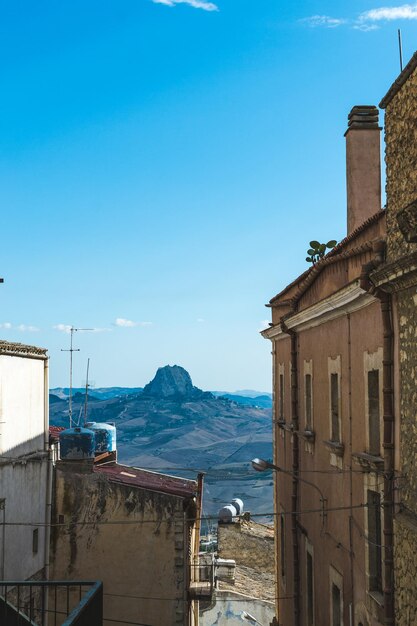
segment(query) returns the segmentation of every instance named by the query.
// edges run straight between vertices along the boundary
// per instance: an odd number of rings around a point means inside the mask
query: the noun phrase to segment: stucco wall
[[[45,565],[45,534],[48,464],[45,442],[47,435],[45,431],[45,363],[44,359],[24,358],[0,354],[0,455],[0,497],[2,501],[0,511],[0,574],[1,578],[22,580],[40,575]],[[35,458],[18,458],[33,453],[39,453]],[[34,531],[37,536],[37,545],[33,543]]]
[[[299,510],[316,512],[298,517],[304,531],[299,536],[301,607],[301,621],[305,624],[307,588],[306,567],[308,545],[312,546],[314,557],[314,608],[316,624],[328,624],[331,602],[330,571],[340,574],[343,588],[343,622],[349,624],[349,605],[353,603],[353,610],[362,618],[355,621],[355,626],[361,621],[369,626],[381,624],[381,606],[374,602],[368,590],[365,532],[366,524],[366,509],[360,507],[366,498],[368,476],[353,459],[351,454],[367,453],[366,387],[367,374],[365,363],[378,361],[379,365],[383,338],[380,304],[376,301],[361,309],[298,333],[298,398],[300,465],[302,477],[316,485],[326,498],[329,511],[324,522],[320,514],[320,493],[310,485],[299,482]],[[291,525],[291,477],[278,472],[276,497],[278,530],[277,551],[281,549],[280,527],[281,521],[280,514],[284,511],[284,568],[278,558],[277,597],[283,598],[279,607],[279,620],[286,626],[294,624],[293,591],[293,559]],[[276,402],[280,402],[277,393],[280,365],[284,364],[284,410],[287,426],[278,429],[275,440],[275,458],[278,466],[292,470],[292,442],[294,435],[288,427],[291,417],[289,337],[275,341]],[[330,417],[330,392],[329,375],[331,371],[340,371],[340,432],[344,450],[342,456],[337,458],[326,443],[331,438]],[[304,363],[309,363],[312,372],[313,400],[312,420],[315,439],[308,441],[303,436],[305,422]],[[352,539],[350,538],[349,513],[344,510],[351,502],[355,506],[352,510]],[[372,470],[369,475],[379,490],[382,481]],[[350,561],[350,541],[352,541],[354,560]],[[353,572],[354,589],[352,594],[351,576]],[[354,470],[350,476],[349,467]],[[382,430],[382,410],[380,421]]]
[[[0,496],[5,499],[5,509],[0,511],[0,577],[4,572],[3,579],[14,580],[23,580],[33,576],[44,567],[44,546],[45,528],[34,524],[44,524],[45,519],[47,473],[47,462],[37,460],[22,464],[8,465],[0,467]],[[38,528],[38,549],[36,553],[33,552],[33,531]],[[22,526],[2,525],[4,513],[5,522],[20,522]],[[5,549],[3,555],[3,536]]]
[[[208,610],[200,614],[200,626],[240,626],[252,623],[242,617],[242,613],[245,612],[254,617],[263,626],[269,626],[273,619],[275,614],[274,603],[246,597],[232,592],[218,592],[216,595],[216,602],[214,606]]]
[[[56,470],[54,519],[64,524],[56,529],[52,537],[52,574],[55,579],[77,578],[102,580],[104,585],[104,617],[121,622],[104,620],[106,626],[117,626],[123,621],[139,622],[155,626],[173,626],[177,624],[187,624],[187,600],[186,525],[183,498],[114,483],[96,473],[79,473],[76,462],[58,464]]]
[[[42,360],[0,355],[0,455],[17,456],[44,449],[44,361]]]
[[[417,478],[415,466],[417,455],[417,421],[416,417],[417,395],[417,302],[416,285],[397,292],[395,297],[398,343],[399,398],[397,419],[400,423],[400,477],[397,484],[399,488],[397,495],[400,501],[405,504],[404,515],[397,516],[395,523],[395,598],[397,626],[406,626],[417,622],[417,595],[416,591],[417,569],[416,565],[417,541]],[[417,251],[417,244],[406,242],[398,226],[397,213],[417,199],[417,71],[415,70],[387,106],[385,119],[387,179],[387,208],[388,262],[395,261]],[[412,523],[406,523],[407,515]]]

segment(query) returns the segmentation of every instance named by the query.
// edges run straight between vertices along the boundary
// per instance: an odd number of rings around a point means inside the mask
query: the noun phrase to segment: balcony
[[[0,624],[10,626],[103,626],[103,587],[101,582],[83,581],[0,581]]]

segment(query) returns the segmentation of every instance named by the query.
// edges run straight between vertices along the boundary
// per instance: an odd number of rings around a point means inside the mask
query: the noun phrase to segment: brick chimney
[[[348,117],[348,128],[345,134],[346,140],[347,204],[347,231],[348,235],[358,227],[366,220],[381,209],[381,180],[380,141],[379,112],[375,106],[359,105],[353,107]]]

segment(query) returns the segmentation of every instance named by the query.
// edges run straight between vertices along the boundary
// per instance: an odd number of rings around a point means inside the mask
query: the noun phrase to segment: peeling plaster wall
[[[88,471],[80,474],[81,462],[59,462],[56,467],[54,520],[66,524],[55,529],[51,538],[52,554],[52,576],[56,579],[101,579],[104,585],[104,624],[108,626],[118,626],[119,622],[106,619],[147,623],[152,626],[173,626],[177,624],[188,624],[187,579],[186,549],[187,545],[184,505],[183,498],[111,482],[104,476]]]

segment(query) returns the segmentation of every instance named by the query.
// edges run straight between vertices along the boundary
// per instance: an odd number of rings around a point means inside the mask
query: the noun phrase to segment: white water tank
[[[229,504],[220,509],[218,515],[219,521],[223,523],[232,523],[234,518],[238,515],[237,510],[233,505]]]
[[[244,504],[242,500],[237,498],[236,498],[232,500],[231,504],[236,508],[237,512],[238,515],[242,515],[243,511],[243,508]]]

